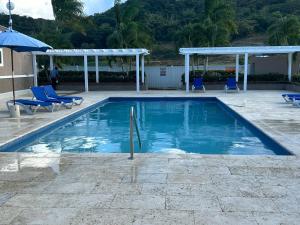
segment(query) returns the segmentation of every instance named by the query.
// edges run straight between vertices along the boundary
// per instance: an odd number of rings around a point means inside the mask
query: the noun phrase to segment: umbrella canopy
[[[12,82],[13,96],[14,106],[15,104],[15,93],[14,74],[14,68],[13,51],[20,52],[45,51],[44,52],[48,50],[48,49],[52,49],[52,47],[38,40],[26,35],[19,32],[15,31],[10,27],[10,28],[3,32],[0,32],[0,47],[3,47],[11,49],[12,75]]]
[[[52,47],[38,40],[26,35],[8,28],[6,31],[0,33],[0,47],[4,47],[12,49],[13,51],[20,52],[45,51],[44,52],[48,50],[48,49],[52,49]]]

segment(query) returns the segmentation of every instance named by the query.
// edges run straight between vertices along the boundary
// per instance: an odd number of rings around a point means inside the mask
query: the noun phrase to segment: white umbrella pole
[[[12,74],[12,82],[13,96],[13,101],[15,106],[15,98],[16,100],[15,95],[15,90],[14,75],[14,62],[13,55],[13,51],[11,48],[11,60]]]

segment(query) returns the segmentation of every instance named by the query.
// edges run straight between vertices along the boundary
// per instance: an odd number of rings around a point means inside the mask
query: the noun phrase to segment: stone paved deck
[[[0,153],[0,224],[97,224],[114,225],[139,224],[143,225],[198,224],[300,224],[300,162],[299,153],[300,109],[282,103],[278,92],[261,92],[261,91],[226,95],[220,92],[208,92],[204,96],[217,96],[231,107],[293,152],[295,156],[259,156],[179,155],[137,154],[135,161],[127,160],[128,155],[118,154],[48,154]],[[24,116],[21,120],[7,119],[8,114],[2,111],[0,121],[1,143],[58,119],[109,96],[135,96],[135,92],[111,93],[107,92],[103,93],[84,94],[86,101],[81,107],[52,113],[39,113],[34,116]],[[187,95],[181,92],[143,92],[141,96],[201,96],[204,94],[193,94]]]

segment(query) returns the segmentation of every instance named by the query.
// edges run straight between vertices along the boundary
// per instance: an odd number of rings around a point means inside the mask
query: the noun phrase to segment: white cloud
[[[29,16],[35,18],[54,19],[53,10],[51,2],[51,0],[25,0],[27,1],[21,0],[12,0],[15,6],[15,9],[11,13],[25,16]],[[8,14],[8,11],[6,7],[7,0],[1,0],[0,4],[0,8],[1,12]]]
[[[15,9],[13,10],[13,14],[19,14],[17,15],[27,16],[35,18],[52,19],[54,19],[53,10],[51,2],[51,0],[12,0],[15,6]],[[84,4],[84,11],[86,15],[92,15],[95,13],[101,13],[113,7],[114,3],[114,0],[81,0]],[[0,13],[5,12],[3,13],[8,14],[8,10],[6,8],[6,4],[9,0],[1,0],[0,3]],[[123,3],[127,0],[122,0]]]

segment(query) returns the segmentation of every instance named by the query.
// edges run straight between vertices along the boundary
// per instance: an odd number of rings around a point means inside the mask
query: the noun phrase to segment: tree
[[[78,26],[80,18],[81,17],[83,16],[83,3],[79,0],[52,0],[52,4],[55,18],[57,23],[57,29],[60,27],[64,27],[68,26],[70,27],[74,27]]]
[[[122,14],[120,8],[121,0],[115,0],[114,13],[115,11],[116,26],[114,31],[107,39],[108,46],[115,48],[132,48],[149,47],[151,44],[151,37],[147,29],[141,24],[137,22],[137,18],[139,14],[139,9],[137,1],[131,1],[131,5],[125,9]]]
[[[221,46],[228,45],[230,42],[233,34],[237,33],[237,28],[235,18],[235,14],[232,5],[228,1],[224,0],[205,0],[205,16],[203,24],[204,31],[204,35],[206,39],[202,44],[202,46],[209,47]]]
[[[273,23],[268,29],[269,40],[269,44],[274,45],[296,45],[300,44],[300,23],[299,18],[293,15],[283,16],[279,13],[276,13],[275,16],[276,18]]]
[[[115,12],[116,26],[114,32],[108,36],[107,41],[107,46],[111,48],[141,48],[150,47],[152,41],[151,37],[147,31],[147,30],[141,23],[137,22],[137,18],[139,14],[139,9],[138,4],[136,0],[132,0],[130,5],[125,9],[122,14],[120,6],[121,2],[120,0],[115,0],[114,11]],[[121,65],[123,70],[123,62],[127,60],[127,58],[125,59],[121,58]],[[131,59],[129,59],[130,66],[129,71],[131,67]]]
[[[69,21],[74,17],[78,17],[83,15],[83,4],[81,1],[77,0],[52,0],[52,4],[55,18],[60,21]]]
[[[234,11],[231,4],[230,4],[225,0],[205,0],[204,5],[204,15],[202,19],[203,22],[198,22],[193,24],[189,24],[183,27],[177,34],[177,45],[180,44],[185,47],[193,47],[197,46],[208,47],[223,46],[229,44],[233,35],[237,32],[237,28],[235,20],[235,16]],[[208,57],[205,57],[204,72],[206,72],[207,68],[208,61]]]

